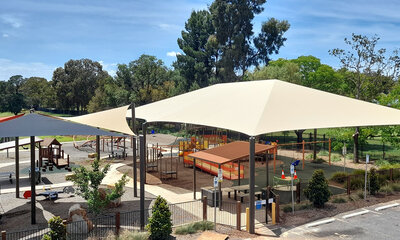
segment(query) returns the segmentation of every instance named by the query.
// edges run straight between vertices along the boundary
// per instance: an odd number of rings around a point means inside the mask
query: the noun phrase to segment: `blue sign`
[[[262,201],[256,201],[255,203],[257,211],[258,210],[262,208]]]

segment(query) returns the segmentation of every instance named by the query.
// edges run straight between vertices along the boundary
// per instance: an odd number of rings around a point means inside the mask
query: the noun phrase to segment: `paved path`
[[[380,239],[399,239],[400,215],[399,199],[391,202],[376,205],[359,209],[349,212],[340,214],[334,217],[320,220],[294,228],[284,233],[279,237],[282,239],[369,239],[373,240]],[[384,206],[389,206],[392,205],[392,207],[380,210],[379,207]]]

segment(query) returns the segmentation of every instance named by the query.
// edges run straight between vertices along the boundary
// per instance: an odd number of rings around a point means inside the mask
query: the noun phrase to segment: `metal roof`
[[[6,121],[0,123],[0,137],[9,137],[32,136],[40,136],[55,135],[59,136],[64,135],[92,135],[115,136],[123,136],[123,135],[111,132],[109,132],[93,127],[77,123],[75,123],[57,118],[40,114],[30,113],[20,117]]]
[[[187,156],[219,164],[223,164],[234,161],[243,159],[249,156],[249,148],[250,146],[248,142],[241,141],[237,141],[210,149],[193,153]],[[255,154],[263,153],[276,147],[272,145],[255,144]]]

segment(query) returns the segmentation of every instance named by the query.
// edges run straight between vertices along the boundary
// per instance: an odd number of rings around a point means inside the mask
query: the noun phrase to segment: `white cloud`
[[[181,55],[181,53],[180,52],[170,51],[169,53],[168,51],[166,55],[170,57],[176,57],[177,55]]]
[[[182,28],[181,26],[173,24],[169,24],[163,23],[162,24],[158,24],[159,27],[164,30],[170,31],[181,30]]]
[[[22,25],[22,21],[19,19],[11,15],[1,15],[0,17],[3,23],[9,24],[10,25],[14,28],[20,28]]]
[[[31,63],[23,62],[16,62],[8,59],[4,59],[0,58],[0,80],[8,80],[12,76],[17,75],[21,75],[24,77],[31,77],[33,76],[46,78],[47,80],[51,80],[53,72],[56,67],[42,63],[38,62],[29,62]]]
[[[3,38],[8,38],[10,36],[8,34],[4,33],[2,35]]]
[[[115,76],[116,74],[117,67],[117,63],[104,63],[104,61],[99,61],[99,63],[103,66],[103,70],[107,71],[110,76]]]

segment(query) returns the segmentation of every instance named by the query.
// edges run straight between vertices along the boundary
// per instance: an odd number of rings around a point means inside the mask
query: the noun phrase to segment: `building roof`
[[[47,147],[51,145],[60,145],[58,146],[63,145],[55,138],[45,138],[41,143],[40,145],[43,147]]]
[[[106,131],[93,127],[77,123],[72,122],[49,116],[35,113],[30,113],[20,117],[0,123],[0,137],[9,137],[32,136],[42,136],[55,135],[59,136],[66,135],[92,135],[115,136],[123,136],[120,134]]]
[[[211,162],[218,164],[223,164],[234,161],[243,159],[249,157],[249,148],[250,146],[248,142],[240,141],[229,143],[221,146],[201,151],[190,154],[187,156]],[[259,154],[264,153],[271,149],[276,148],[273,145],[255,144],[255,154]]]
[[[0,144],[0,150],[4,150],[8,149],[15,148],[15,140],[7,142],[1,143]],[[30,144],[30,138],[26,138],[22,139],[19,139],[19,146],[22,146]],[[36,137],[35,138],[35,143],[37,143],[43,141],[43,139]]]

